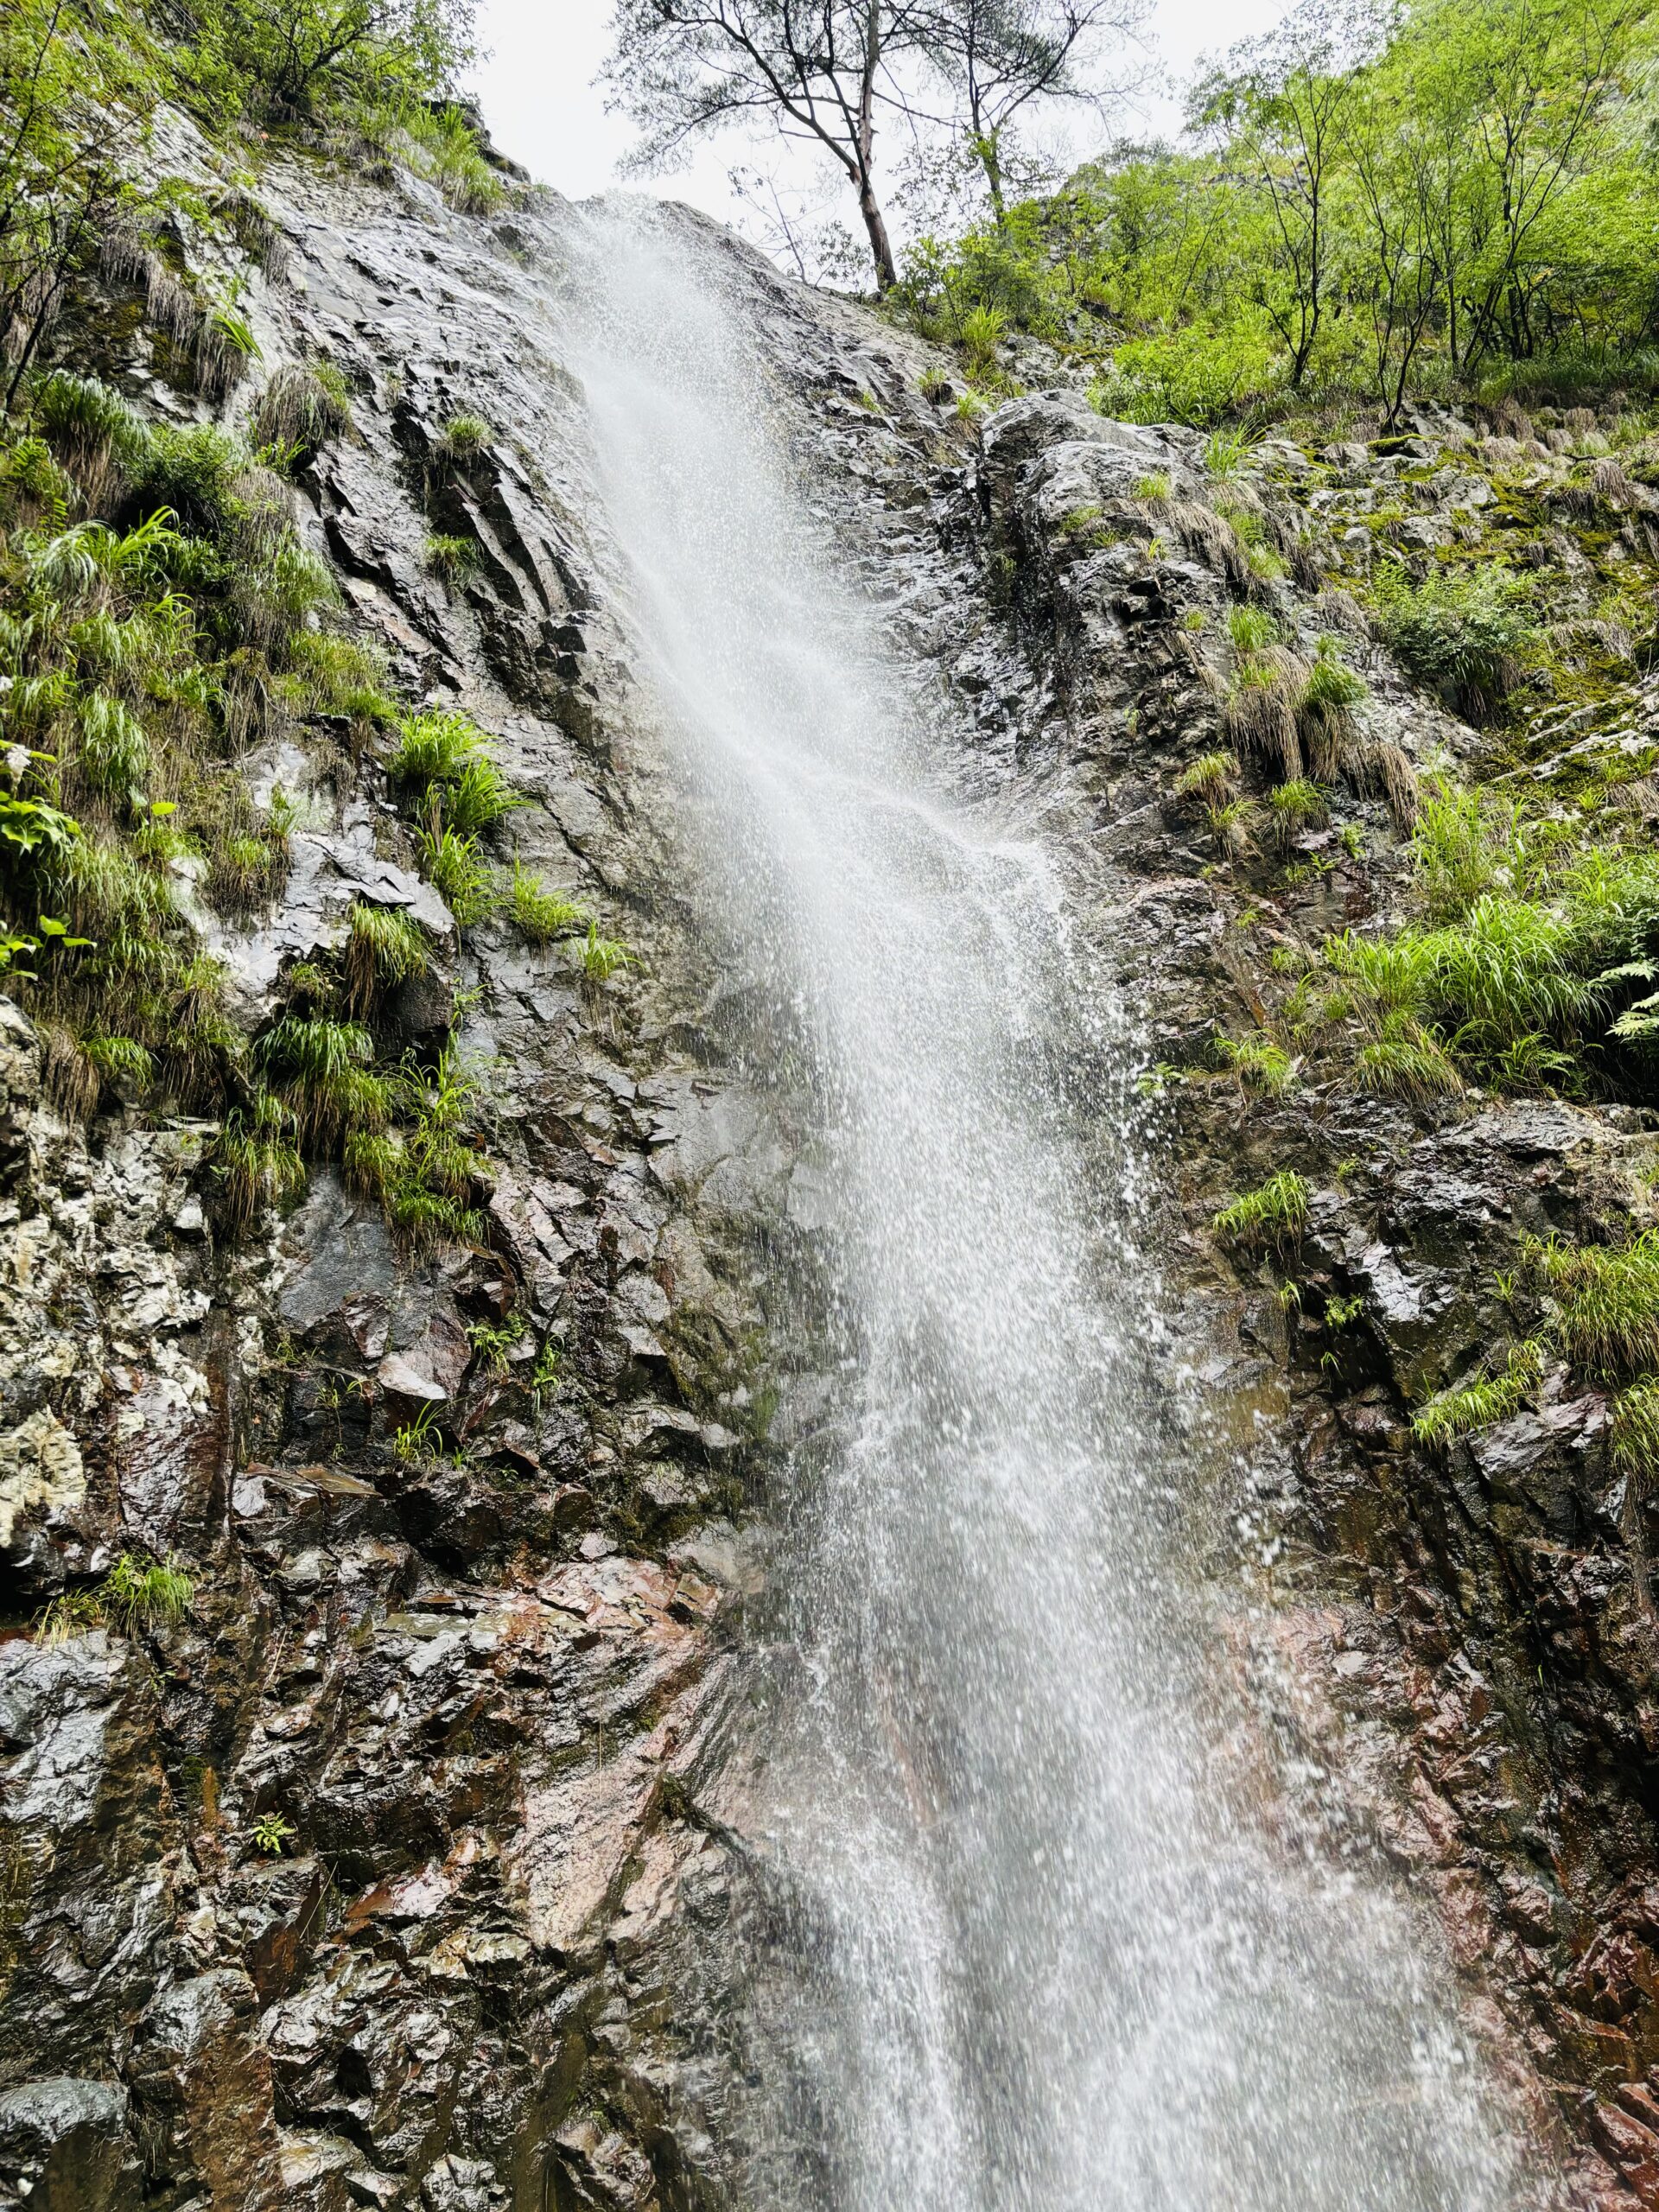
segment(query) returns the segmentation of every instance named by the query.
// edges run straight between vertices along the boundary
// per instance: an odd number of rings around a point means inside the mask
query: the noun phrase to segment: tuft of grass
[[[254,1046],[254,1065],[293,1113],[301,1142],[323,1147],[349,1130],[381,1128],[388,1118],[391,1103],[385,1078],[372,1072],[373,1045],[369,1033],[360,1023],[338,1020],[327,1015],[289,1013],[283,1014]]]
[[[475,839],[442,824],[416,830],[416,844],[423,870],[448,906],[459,927],[470,927],[485,919],[495,909],[497,893],[493,872],[479,853]]]
[[[1295,1170],[1281,1169],[1256,1188],[1241,1194],[1218,1211],[1212,1219],[1213,1230],[1232,1242],[1249,1248],[1280,1247],[1300,1236],[1307,1224],[1310,1193],[1306,1181]]]
[[[183,1618],[192,1601],[194,1588],[189,1577],[171,1560],[165,1562],[145,1560],[132,1553],[123,1553],[100,1590],[99,1599],[108,1616],[130,1633],[137,1627],[175,1626]]]
[[[578,955],[584,976],[589,982],[602,983],[621,970],[636,964],[635,956],[620,941],[603,937],[600,932],[597,922],[590,918],[585,938],[581,941]]]
[[[304,1191],[307,1175],[296,1141],[297,1118],[290,1108],[263,1085],[255,1088],[251,1105],[233,1110],[226,1122],[214,1147],[213,1162],[218,1179],[218,1213],[228,1234],[234,1237],[246,1233],[263,1215]]]
[[[251,433],[259,443],[308,455],[315,454],[347,428],[351,420],[350,390],[342,373],[331,363],[321,362],[310,365],[287,365],[276,370],[255,404],[250,420]]]
[[[559,893],[546,888],[537,875],[515,857],[505,895],[505,910],[508,918],[529,943],[542,946],[585,929],[591,918],[582,906]]]
[[[1361,1087],[1375,1095],[1425,1102],[1461,1096],[1465,1087],[1452,1060],[1435,1038],[1407,1014],[1395,1013],[1383,1016],[1376,1033],[1357,1052],[1354,1067]]]
[[[366,1018],[386,990],[429,970],[432,950],[426,931],[413,916],[402,908],[378,906],[360,899],[353,904],[349,918],[343,962],[347,1012],[356,1019]]]
[[[1550,1303],[1549,1333],[1574,1367],[1607,1380],[1630,1376],[1659,1365],[1659,1230],[1649,1230],[1623,1247],[1571,1246],[1555,1239],[1529,1243],[1522,1253],[1529,1268],[1544,1284]]]
[[[448,463],[465,463],[486,450],[493,435],[492,425],[480,414],[462,410],[449,416],[442,424],[435,448],[441,461]]]
[[[1212,431],[1206,442],[1203,458],[1206,472],[1217,481],[1228,481],[1236,479],[1245,473],[1254,451],[1253,442],[1244,431],[1229,431],[1218,429]]]
[[[1267,611],[1253,604],[1245,603],[1230,607],[1227,618],[1228,636],[1235,653],[1238,655],[1259,654],[1279,641],[1280,633],[1277,623]]]
[[[426,539],[424,548],[425,565],[435,575],[446,581],[458,580],[474,573],[478,566],[478,549],[471,538],[460,535],[432,533]]]
[[[1313,781],[1298,777],[1269,791],[1267,803],[1275,842],[1282,854],[1289,854],[1298,839],[1306,830],[1322,828],[1330,819],[1326,794]]]
[[[1288,1091],[1294,1079],[1295,1064],[1279,1045],[1266,1037],[1253,1035],[1239,1040],[1219,1033],[1213,1040],[1217,1058],[1236,1075],[1242,1085],[1276,1098]]]
[[[1441,1446],[1510,1416],[1537,1387],[1541,1376],[1541,1351],[1538,1343],[1528,1341],[1511,1348],[1502,1371],[1441,1392],[1420,1408],[1411,1421],[1413,1435],[1419,1442]]]
[[[1214,750],[1201,756],[1178,776],[1173,787],[1176,797],[1213,800],[1235,787],[1243,771],[1236,755],[1224,750]]]
[[[1172,483],[1169,474],[1164,471],[1152,471],[1136,480],[1134,488],[1134,495],[1136,499],[1150,505],[1161,505],[1167,504],[1172,498]]]
[[[1648,1376],[1621,1391],[1612,1404],[1609,1447],[1613,1465],[1643,1497],[1649,1491],[1655,1470],[1659,1468],[1659,1376]]]

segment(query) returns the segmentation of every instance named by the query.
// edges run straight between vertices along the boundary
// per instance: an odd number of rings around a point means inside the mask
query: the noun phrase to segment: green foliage
[[[1214,750],[1201,756],[1177,776],[1173,788],[1177,797],[1191,797],[1212,801],[1236,785],[1242,772],[1236,756],[1224,750]]]
[[[495,908],[497,894],[493,874],[479,852],[475,839],[440,823],[436,828],[417,827],[415,842],[422,867],[461,927],[470,927],[485,919]]]
[[[461,463],[473,459],[487,448],[493,434],[488,420],[475,413],[462,410],[449,416],[443,424],[436,445],[437,454],[442,461]]]
[[[523,1313],[514,1313],[499,1325],[479,1319],[467,1324],[467,1335],[482,1370],[496,1376],[506,1374],[510,1352],[527,1334],[528,1324]]]
[[[325,1147],[347,1131],[380,1128],[387,1120],[391,1104],[385,1079],[370,1071],[375,1051],[370,1032],[359,1023],[290,1012],[283,1014],[254,1045],[254,1061],[264,1077],[293,1114],[302,1143]]]
[[[184,57],[187,85],[216,122],[244,116],[265,124],[324,123],[344,115],[389,109],[400,114],[451,84],[473,58],[472,10],[454,0],[423,5],[397,0],[391,5],[368,5],[368,0],[205,0],[196,14],[199,38]]]
[[[429,971],[432,950],[426,931],[412,915],[402,909],[358,900],[351,909],[344,957],[347,1009],[357,1018],[366,1018],[385,991]]]
[[[287,364],[275,372],[257,402],[249,420],[251,435],[261,445],[274,446],[302,455],[314,454],[347,428],[351,418],[349,388],[341,372],[331,362],[319,361],[308,365]]]
[[[1655,1471],[1659,1469],[1659,1376],[1649,1376],[1620,1392],[1612,1403],[1610,1436],[1611,1456],[1615,1468],[1636,1485],[1640,1497],[1650,1494]]]
[[[406,1243],[418,1250],[445,1241],[476,1243],[483,1236],[483,1217],[471,1202],[474,1186],[486,1176],[488,1165],[468,1135],[476,1102],[476,1083],[452,1041],[445,1046],[429,1073],[406,1065],[396,1089],[398,1111],[409,1117],[403,1127],[382,1134],[359,1129],[348,1139],[344,1154],[347,1173],[358,1186],[378,1197],[393,1227]]]
[[[214,1147],[213,1160],[217,1173],[219,1216],[231,1236],[243,1235],[264,1214],[304,1190],[307,1176],[298,1146],[296,1116],[288,1105],[262,1085],[255,1089],[250,1107],[236,1109],[228,1116]]]
[[[508,918],[529,943],[543,946],[565,936],[583,931],[591,920],[585,909],[563,894],[545,887],[537,875],[515,857],[505,897],[505,909]]]
[[[590,982],[601,983],[625,969],[636,964],[635,957],[621,942],[601,936],[596,921],[590,919],[585,938],[581,941],[579,956],[584,976]]]
[[[284,1848],[296,1837],[296,1830],[279,1812],[272,1810],[259,1815],[253,1823],[252,1836],[256,1847],[261,1853],[272,1857],[280,1857]]]
[[[1541,1378],[1541,1351],[1537,1343],[1528,1341],[1511,1348],[1501,1372],[1442,1392],[1425,1403],[1412,1418],[1412,1433],[1419,1442],[1444,1446],[1473,1431],[1510,1417],[1537,1387]]]
[[[1602,1378],[1615,1379],[1659,1366],[1659,1230],[1648,1230],[1622,1247],[1572,1246],[1556,1240],[1529,1242],[1523,1250],[1529,1270],[1541,1282],[1550,1302],[1550,1334],[1567,1358],[1577,1368]]]
[[[1219,1033],[1213,1040],[1217,1058],[1236,1075],[1243,1085],[1273,1097],[1283,1096],[1294,1081],[1295,1065],[1281,1046],[1268,1038],[1255,1034],[1238,1040]]]
[[[108,1617],[130,1634],[135,1628],[175,1626],[185,1616],[193,1598],[193,1585],[188,1576],[171,1560],[165,1563],[144,1560],[131,1553],[124,1553],[103,1586],[99,1599]]]
[[[435,533],[426,538],[424,550],[425,563],[434,573],[448,581],[461,578],[473,573],[478,565],[478,550],[474,541],[467,537]]]
[[[1523,654],[1537,635],[1526,585],[1498,565],[1487,564],[1464,570],[1433,570],[1415,583],[1396,565],[1382,569],[1375,590],[1377,620],[1385,640],[1408,671],[1438,691],[1447,707],[1477,726],[1495,721],[1522,678]]]
[[[1306,7],[1232,54],[1193,92],[1191,135],[1180,149],[1122,147],[1082,168],[1057,192],[991,211],[950,245],[925,238],[909,252],[897,296],[925,335],[957,339],[971,315],[992,311],[1093,370],[1096,404],[1128,420],[1217,425],[1273,413],[1294,400],[1353,396],[1394,419],[1414,394],[1653,384],[1650,244],[1656,212],[1650,13],[1636,0],[1557,0],[1547,6],[1421,4],[1347,23]],[[1243,456],[1222,447],[1214,474],[1235,474]]]
[[[1212,1225],[1217,1234],[1246,1247],[1280,1246],[1300,1236],[1307,1224],[1310,1193],[1305,1179],[1294,1169],[1279,1170],[1262,1185],[1234,1198],[1214,1216]]]

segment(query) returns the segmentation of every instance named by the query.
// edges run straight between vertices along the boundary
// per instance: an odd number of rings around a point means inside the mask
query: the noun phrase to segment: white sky
[[[615,167],[633,143],[633,129],[624,116],[606,113],[602,96],[592,82],[607,48],[611,0],[481,0],[479,35],[490,55],[472,84],[497,143],[543,181],[575,199],[606,191],[619,183]],[[1200,54],[1219,53],[1236,41],[1267,29],[1284,13],[1287,0],[1154,0],[1151,19],[1154,59],[1173,79],[1185,77]],[[806,153],[779,155],[774,141],[759,156],[754,144],[735,131],[703,145],[690,168],[662,178],[628,181],[631,187],[689,201],[721,219],[734,219],[739,211],[728,181],[728,170],[744,162],[787,162],[790,181],[833,192],[836,173]],[[1171,100],[1153,99],[1122,118],[1125,136],[1173,128],[1179,112]],[[849,193],[844,214],[856,215]]]

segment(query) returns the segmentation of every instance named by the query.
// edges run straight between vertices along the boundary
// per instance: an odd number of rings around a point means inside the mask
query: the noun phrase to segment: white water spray
[[[587,296],[582,370],[643,669],[702,798],[707,868],[758,1002],[779,1008],[776,1052],[817,1116],[822,1187],[833,1197],[840,1294],[832,1317],[851,1414],[802,1466],[783,1581],[796,1661],[772,1729],[754,1836],[799,1901],[793,1957],[751,1961],[760,2063],[747,2168],[758,2212],[1492,2212],[1522,2200],[1414,1922],[1382,1882],[1298,1861],[1242,1819],[1213,1764],[1200,1639],[1168,1560],[1167,1447],[1147,1408],[1148,1277],[1124,1256],[1119,1192],[1090,1190],[1077,1117],[1120,1112],[1123,1084],[1078,1099],[1058,1070],[1090,1061],[1118,1017],[1071,968],[1056,871],[963,786],[961,731],[917,708],[918,671],[871,645],[879,626],[809,512],[777,425],[728,252],[668,218],[596,217],[578,287]]]

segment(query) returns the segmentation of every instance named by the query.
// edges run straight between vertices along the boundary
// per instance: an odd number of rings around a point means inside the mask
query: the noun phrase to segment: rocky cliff
[[[303,1195],[227,1220],[216,1125],[149,1110],[111,1080],[69,1096],[43,1027],[4,1001],[0,1521],[14,1630],[0,1649],[5,1827],[0,2200],[66,2208],[694,2206],[742,2196],[743,1948],[776,1904],[741,1825],[745,1605],[762,1586],[769,1478],[792,1432],[780,1284],[811,1275],[811,1211],[784,1085],[766,1089],[675,830],[684,798],[635,683],[563,308],[574,211],[537,194],[492,219],[460,215],[410,176],[376,181],[280,156],[259,186],[276,238],[248,296],[263,366],[222,408],[239,418],[282,370],[326,356],[350,385],[350,424],[294,471],[294,513],[407,702],[466,708],[522,801],[489,834],[634,949],[631,968],[444,905],[383,759],[341,714],[289,712],[251,735],[241,768],[257,803],[292,807],[283,888],[239,918],[214,912],[181,856],[177,887],[249,1034],[266,1034],[368,906],[415,917],[435,948],[377,1017],[428,1059],[450,1029],[476,1080],[477,1218],[466,1235],[412,1244],[340,1165],[314,1160]],[[1213,1586],[1216,1661],[1250,1683],[1260,1739],[1228,1755],[1293,1842],[1388,1854],[1436,1907],[1495,2062],[1582,2202],[1659,2204],[1659,1888],[1650,1781],[1656,1713],[1645,1497],[1610,1457],[1608,1389],[1554,1356],[1500,1418],[1439,1445],[1413,1438],[1410,1413],[1511,1337],[1523,1237],[1613,1245],[1649,1218],[1656,1142],[1645,1109],[1460,1082],[1383,1090],[1298,1039],[1294,993],[1327,933],[1405,911],[1407,834],[1427,769],[1489,746],[1391,663],[1343,582],[1492,526],[1519,468],[1539,514],[1576,480],[1574,456],[1439,416],[1384,444],[1271,445],[1224,497],[1192,435],[1111,424],[1061,391],[959,420],[945,365],[873,315],[789,284],[728,242],[699,238],[746,296],[814,489],[904,647],[943,668],[965,743],[1054,846],[1082,927],[1146,1014],[1147,1196],[1166,1255],[1160,1385],[1189,1441],[1192,1533]],[[1240,608],[1310,668],[1332,633],[1363,679],[1305,811],[1268,810],[1307,730],[1239,718]],[[54,342],[158,419],[204,412],[159,354],[145,283],[118,258]],[[1653,684],[1631,667],[1523,764],[1545,783],[1573,745],[1644,763]],[[1567,519],[1594,543],[1554,556],[1652,567],[1651,495],[1626,481]],[[189,1589],[180,1606],[73,1608],[130,1557],[167,1562]],[[1288,1173],[1302,1205],[1253,1243],[1225,1205]],[[213,156],[178,125],[167,160],[211,178]]]

